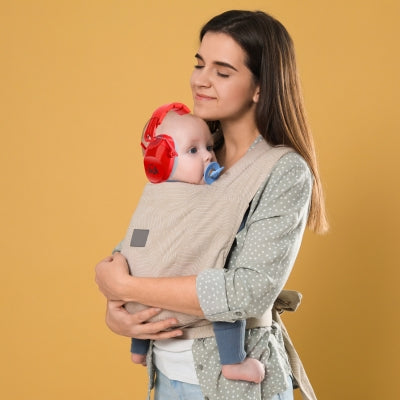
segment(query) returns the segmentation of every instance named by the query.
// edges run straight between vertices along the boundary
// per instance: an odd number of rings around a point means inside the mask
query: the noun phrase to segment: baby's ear
[[[143,137],[142,135],[141,143],[140,143],[142,151],[142,155],[144,156],[145,155],[145,151],[147,147],[145,143],[144,142]]]
[[[145,138],[144,138],[147,127],[150,121],[151,120],[148,120],[145,125],[142,131],[141,138],[141,145],[140,143],[142,150],[142,155],[144,156],[145,149],[146,149],[148,144],[145,140]]]

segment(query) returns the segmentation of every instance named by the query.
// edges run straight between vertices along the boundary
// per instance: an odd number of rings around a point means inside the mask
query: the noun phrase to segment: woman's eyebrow
[[[229,68],[237,72],[239,71],[235,68],[235,67],[230,64],[226,62],[220,61],[213,61],[213,64],[220,66]],[[195,56],[195,58],[203,62],[204,62],[204,60],[200,54],[196,53]]]

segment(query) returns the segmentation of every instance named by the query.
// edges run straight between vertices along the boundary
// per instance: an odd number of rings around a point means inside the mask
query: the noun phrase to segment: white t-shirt
[[[154,357],[154,363],[157,369],[158,369],[171,380],[176,380],[182,382],[199,385],[195,369],[192,349],[193,339],[168,339],[162,340],[154,341],[153,353]]]

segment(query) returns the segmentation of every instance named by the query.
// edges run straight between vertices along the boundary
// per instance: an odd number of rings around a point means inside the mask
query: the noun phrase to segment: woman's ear
[[[254,103],[258,103],[259,100],[260,88],[261,87],[257,86],[254,93],[253,97],[253,101]]]

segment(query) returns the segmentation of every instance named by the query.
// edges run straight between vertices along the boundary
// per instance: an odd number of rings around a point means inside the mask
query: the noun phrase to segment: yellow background
[[[188,82],[197,48],[199,27],[212,16],[229,8],[263,9],[281,20],[294,38],[309,118],[314,132],[327,199],[332,231],[323,238],[307,232],[296,266],[287,287],[304,292],[303,304],[296,314],[286,315],[286,322],[320,400],[399,398],[399,267],[399,99],[399,2],[395,0],[311,1],[287,0],[205,0],[201,1],[51,0],[0,0],[0,169],[1,173],[0,374],[0,397],[7,400],[86,399],[108,400],[143,399],[147,384],[144,369],[129,362],[129,340],[110,333],[104,325],[104,301],[93,282],[95,262],[107,255],[123,235],[144,183],[138,139],[145,119],[155,107],[165,102],[182,101],[192,106]]]

